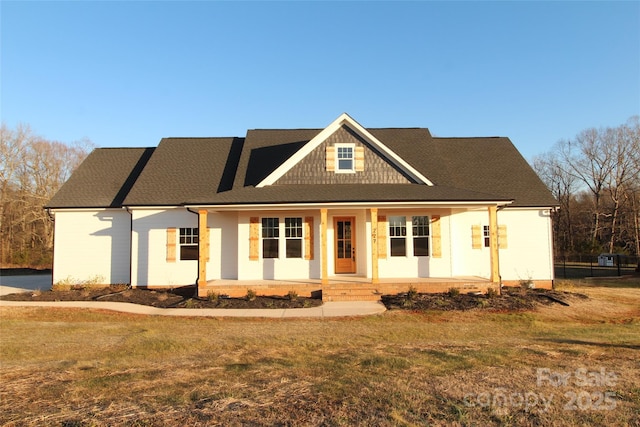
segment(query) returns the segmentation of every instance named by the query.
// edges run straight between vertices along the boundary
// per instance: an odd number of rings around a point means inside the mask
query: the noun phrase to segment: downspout
[[[52,214],[51,210],[50,208],[46,208],[46,212],[53,224],[52,240],[53,242],[52,254],[51,277],[51,290],[53,287],[54,270],[55,260],[55,214]]]
[[[129,238],[130,242],[129,247],[129,287],[131,288],[133,287],[132,283],[133,271],[132,272],[133,264],[132,260],[133,250],[133,215],[131,210],[127,205],[122,207],[130,216],[130,229]]]

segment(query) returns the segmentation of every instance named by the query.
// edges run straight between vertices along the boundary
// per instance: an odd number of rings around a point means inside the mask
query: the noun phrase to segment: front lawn
[[[95,310],[1,307],[0,360],[0,425],[16,425],[266,425],[637,425],[640,421],[640,374],[637,363],[640,350],[640,288],[583,287],[579,285],[569,290],[590,297],[573,301],[570,307],[553,304],[513,313],[488,312],[483,310],[414,312],[395,309],[382,315],[362,318],[294,320],[177,318],[110,313]]]

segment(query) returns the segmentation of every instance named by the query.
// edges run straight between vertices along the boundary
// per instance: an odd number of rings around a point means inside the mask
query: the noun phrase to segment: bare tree
[[[622,125],[610,128],[586,129],[570,140],[559,141],[551,151],[535,158],[533,166],[559,202],[560,210],[554,214],[554,228],[556,249],[563,253],[575,251],[590,252],[605,250],[612,252],[619,251],[640,256],[640,118],[636,115]]]
[[[554,219],[553,223],[554,227],[555,247],[563,253],[574,250],[575,246],[573,227],[572,202],[576,189],[576,177],[570,173],[569,168],[558,154],[560,152],[565,141],[561,141],[556,144],[553,150],[542,155],[535,157],[533,161],[533,167],[559,203],[559,210],[553,214]]]
[[[19,125],[14,131],[3,124],[0,131],[0,230],[2,237],[0,260],[3,265],[14,264],[23,265],[46,264],[50,263],[53,236],[52,223],[43,207],[67,179],[78,164],[85,158],[92,146],[90,142],[85,140],[67,145],[57,141],[49,141],[34,134],[27,125]]]

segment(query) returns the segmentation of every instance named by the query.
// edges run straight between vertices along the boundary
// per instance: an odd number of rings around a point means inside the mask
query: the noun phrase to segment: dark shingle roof
[[[195,200],[204,201],[213,200],[218,192],[230,189],[237,164],[234,160],[242,150],[243,138],[227,137],[229,138],[163,138],[137,182],[124,201],[124,205],[149,206],[172,206],[191,203]]]
[[[92,197],[91,202],[103,201],[101,206],[113,206],[117,201],[127,206],[171,206],[189,204],[315,203],[330,202],[420,201],[449,202],[480,201],[513,201],[512,206],[549,207],[557,204],[545,186],[508,138],[433,138],[426,128],[386,128],[367,130],[374,136],[436,185],[402,184],[273,185],[260,188],[254,187],[318,134],[323,129],[248,130],[246,138],[166,138],[162,140],[138,177],[133,186],[117,192],[121,197]],[[123,162],[117,158],[123,154],[113,149],[108,149],[98,157],[91,155],[50,203],[64,201],[59,207],[68,207],[74,203],[84,204],[83,197],[92,192],[94,187],[106,179],[109,172],[115,167],[120,182],[128,167],[132,172],[134,162]],[[92,175],[97,169],[101,178]]]
[[[306,184],[302,185],[275,185],[258,188],[249,186],[219,195],[214,199],[216,204],[307,203],[370,202],[374,201],[383,202],[418,202],[422,201],[441,202],[452,202],[507,201],[512,200],[507,197],[500,197],[490,194],[443,186],[434,186],[407,184],[329,184],[323,185]],[[205,203],[204,201],[194,201],[194,204]]]
[[[70,178],[61,188],[49,202],[46,207],[51,208],[82,208],[105,207],[120,207],[127,194],[131,189],[153,152],[155,148],[100,148],[93,151],[74,172]]]

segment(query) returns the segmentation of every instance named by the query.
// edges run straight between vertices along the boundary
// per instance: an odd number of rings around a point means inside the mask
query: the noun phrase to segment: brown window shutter
[[[260,221],[258,217],[251,217],[250,219],[249,256],[249,260],[259,260],[259,221]]]
[[[480,225],[472,225],[472,249],[481,249],[482,247],[482,229]]]
[[[335,172],[335,148],[336,147],[327,145],[326,148],[326,171],[331,172]]]
[[[176,262],[176,234],[177,228],[167,228],[167,232],[166,259],[167,262]]]
[[[378,218],[378,259],[387,259],[387,228],[388,226],[387,221],[387,217],[384,215],[379,215]]]
[[[499,225],[498,228],[498,241],[499,249],[506,249],[508,248],[507,237],[507,229],[506,225]]]
[[[314,216],[309,216],[305,217],[304,228],[305,257],[306,260],[314,260]]]
[[[442,258],[441,237],[441,224],[439,215],[433,215],[431,219],[432,248],[432,257],[437,258]]]
[[[360,172],[364,171],[365,166],[364,163],[364,147],[360,146],[356,146],[358,147],[355,147],[355,170],[356,172]]]

